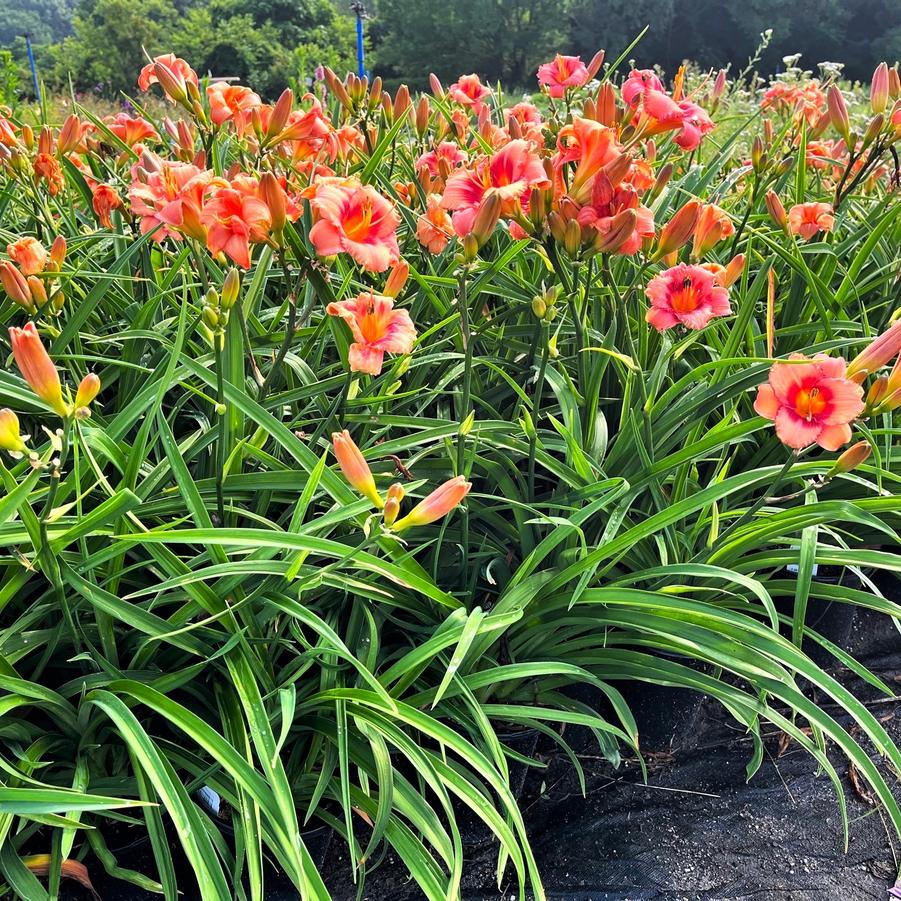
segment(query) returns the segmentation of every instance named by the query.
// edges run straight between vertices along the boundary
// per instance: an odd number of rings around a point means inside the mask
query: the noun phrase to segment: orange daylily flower
[[[394,309],[394,298],[370,293],[362,293],[354,299],[330,303],[327,307],[327,314],[339,317],[345,321],[351,330],[354,340],[349,349],[348,363],[351,370],[376,375],[381,372],[385,352],[407,354],[411,352],[417,333],[408,312],[402,309]]]
[[[345,252],[368,271],[382,272],[399,260],[400,256],[396,235],[396,230],[400,220],[393,203],[370,186],[349,180],[343,184],[331,182],[318,184],[310,202],[317,219],[309,236],[319,256],[330,256]]]
[[[774,421],[777,435],[782,442],[795,449],[801,449],[815,443],[827,450],[834,451],[851,440],[850,423],[864,411],[863,388],[847,377],[845,360],[820,354],[809,360],[804,355],[795,353],[788,360],[801,362],[776,363],[771,366],[768,383],[760,385],[754,407],[758,414]]]

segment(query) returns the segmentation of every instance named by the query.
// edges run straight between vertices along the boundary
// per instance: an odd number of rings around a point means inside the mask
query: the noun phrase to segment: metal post
[[[362,2],[353,2],[350,9],[355,13],[356,17],[358,72],[356,72],[361,79],[365,75],[364,52],[364,42],[363,21],[366,16],[365,8]]]
[[[36,99],[38,104],[41,104],[41,95],[39,82],[37,74],[35,60],[29,34],[26,33],[25,36],[27,55],[31,71]]]

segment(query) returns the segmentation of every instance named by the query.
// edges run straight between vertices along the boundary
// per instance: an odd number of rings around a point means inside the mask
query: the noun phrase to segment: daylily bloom
[[[484,98],[491,95],[491,89],[481,83],[479,76],[475,74],[459,76],[457,81],[449,87],[447,94],[452,101],[471,107],[476,115],[480,115],[483,110],[487,110],[487,106],[484,102]]]
[[[808,202],[792,206],[789,211],[789,226],[792,233],[800,236],[806,240],[810,240],[819,232],[831,232],[835,222],[832,205],[826,203]]]
[[[417,219],[416,234],[417,240],[431,253],[436,255],[442,252],[447,245],[450,238],[455,235],[451,218],[447,211],[441,206],[441,196],[437,194],[429,194],[427,198],[427,208],[425,212],[420,214]]]
[[[537,78],[540,85],[548,87],[548,93],[553,98],[562,98],[568,88],[582,86],[590,80],[590,73],[580,57],[557,54],[553,61],[540,65],[537,72]]]
[[[715,204],[704,204],[701,208],[695,228],[692,256],[698,260],[707,253],[720,241],[731,236],[735,230],[732,220],[727,213]]]
[[[864,411],[863,388],[846,376],[846,365],[843,359],[820,354],[810,359],[801,354],[792,354],[788,360],[800,362],[775,363],[771,368],[768,383],[759,387],[754,409],[760,415],[775,422],[777,436],[784,444],[795,449],[800,449],[815,443],[827,450],[834,451],[851,440],[850,424]]]
[[[376,506],[381,509],[384,505],[384,501],[376,488],[374,477],[360,450],[346,430],[332,434],[333,449],[337,460],[342,471],[349,484],[366,497]]]
[[[266,203],[254,194],[231,187],[221,187],[214,190],[204,204],[200,219],[207,230],[206,239],[208,248],[213,255],[223,252],[239,266],[246,269],[250,267],[250,244],[267,242],[272,226],[272,216]]]
[[[571,161],[577,161],[577,167],[570,183],[568,193],[570,197],[578,203],[584,202],[590,194],[589,182],[602,168],[622,154],[622,147],[616,138],[616,131],[595,121],[576,116],[571,123],[563,127],[559,132],[557,145],[558,153],[554,160],[555,167],[559,169],[564,164]]]
[[[206,87],[206,91],[210,105],[210,118],[215,125],[221,125],[230,120],[234,120],[238,137],[242,135],[249,121],[246,113],[253,109],[261,106],[262,102],[259,96],[248,87],[230,84],[226,82],[217,82]]]
[[[715,124],[706,111],[696,104],[688,100],[684,100],[679,102],[679,107],[682,113],[681,124],[681,130],[674,140],[683,150],[692,151],[700,145],[702,138],[715,129]]]
[[[371,293],[362,293],[354,299],[330,303],[327,307],[327,314],[339,317],[345,321],[351,330],[354,340],[349,349],[348,362],[350,370],[376,375],[381,373],[385,352],[405,355],[411,352],[417,333],[408,312],[402,309],[394,309],[394,298]]]
[[[138,80],[138,88],[145,93],[151,85],[159,82],[156,69],[157,64],[164,66],[179,80],[184,83],[191,82],[196,86],[200,84],[197,74],[186,61],[170,53],[156,57],[142,68]]]
[[[30,322],[21,328],[11,327],[9,331],[13,355],[20,372],[35,394],[53,408],[55,412],[64,417],[68,416],[70,411],[68,406],[63,400],[59,374],[43,345],[34,323]]]
[[[151,123],[140,117],[133,118],[123,112],[105,120],[108,130],[131,148],[137,143],[149,140],[159,141],[159,134]]]
[[[54,197],[66,184],[60,163],[54,155],[44,152],[40,152],[36,155],[33,165],[33,169],[36,182],[46,181],[49,194]]]
[[[182,232],[197,240],[205,240],[205,229],[200,219],[205,193],[211,187],[229,187],[228,182],[191,164],[160,159],[145,151],[140,164],[132,167],[132,182],[129,191],[132,212],[141,218],[140,229],[143,235],[160,225],[164,226],[153,234],[154,241],[161,242],[168,236],[180,241]]]
[[[480,159],[472,169],[465,169],[455,173],[448,179],[441,204],[447,209],[454,210],[453,223],[455,231],[462,237],[471,231],[477,215],[488,194],[496,194],[501,200],[500,216],[510,216],[516,212],[516,204],[526,208],[532,188],[549,188],[550,183],[541,161],[525,140],[513,140],[490,157]]]
[[[0,449],[5,450],[15,457],[20,457],[28,451],[25,442],[26,436],[21,436],[19,421],[15,413],[9,408],[0,409]]]
[[[310,202],[317,220],[311,230],[309,236],[319,256],[330,256],[345,252],[368,271],[382,272],[400,259],[396,233],[400,218],[392,202],[381,195],[372,186],[353,183],[347,184],[326,183],[318,185]]]
[[[644,94],[651,90],[663,92],[664,87],[658,76],[651,70],[632,70],[622,86],[622,97],[624,102],[630,106],[635,107]]]
[[[101,225],[106,228],[111,228],[112,224],[110,216],[111,212],[122,207],[122,200],[115,188],[106,184],[99,184],[92,190],[92,207]]]
[[[450,141],[444,141],[432,150],[422,154],[416,161],[417,170],[425,168],[433,178],[448,174],[465,162],[468,158],[466,154],[457,143]],[[447,171],[442,173],[442,162]]]
[[[21,272],[25,276],[37,275],[45,269],[48,259],[48,253],[39,241],[33,237],[26,236],[7,246],[7,254],[18,266]]]
[[[623,255],[631,255],[638,252],[645,240],[655,236],[654,214],[650,209],[640,203],[637,191],[630,183],[624,181],[615,187],[606,175],[606,171],[602,171],[594,180],[591,201],[579,211],[577,219],[580,226],[589,226],[595,229],[601,237],[608,235],[618,222],[618,215],[627,210],[632,210],[635,215],[633,227],[624,241],[618,242],[615,251]]]
[[[453,478],[444,483],[432,492],[411,510],[407,515],[393,525],[394,531],[399,532],[411,527],[429,524],[443,517],[457,506],[468,493],[472,486],[462,475]]]
[[[646,321],[660,332],[679,323],[690,329],[696,330],[706,327],[712,318],[731,314],[728,290],[719,283],[715,275],[703,267],[682,263],[671,268],[653,278],[645,291],[652,304],[646,315]]]

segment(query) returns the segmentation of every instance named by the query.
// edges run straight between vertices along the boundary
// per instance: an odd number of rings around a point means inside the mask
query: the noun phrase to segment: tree
[[[392,79],[405,81],[418,89],[427,85],[427,73],[434,72],[443,79],[454,79],[463,72],[474,71],[491,82],[502,78],[508,88],[536,87],[535,72],[540,62],[566,45],[567,21],[560,14],[561,4],[552,0],[458,0],[440,3],[424,3],[419,0],[379,0],[373,32],[376,49],[377,70]]]
[[[56,53],[56,67],[59,80],[64,83],[70,72],[79,88],[95,87],[109,94],[121,91],[134,95],[138,71],[146,60],[144,50],[153,55],[169,51],[168,39],[178,20],[178,12],[172,0],[144,0],[139,4],[129,0],[81,0],[73,20],[74,34],[59,46]]]
[[[61,40],[72,32],[72,0],[0,0],[0,45],[7,46],[12,45],[18,37],[29,34],[35,44],[47,44]]]

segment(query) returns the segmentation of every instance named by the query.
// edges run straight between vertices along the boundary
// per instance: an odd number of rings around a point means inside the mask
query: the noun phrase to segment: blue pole
[[[357,23],[356,23],[357,37],[358,77],[363,78],[365,74],[364,59],[364,44],[363,19],[361,11],[357,11]]]
[[[29,34],[25,35],[27,55],[32,75],[36,99],[39,105],[41,103],[41,93],[36,68],[35,60]]]

